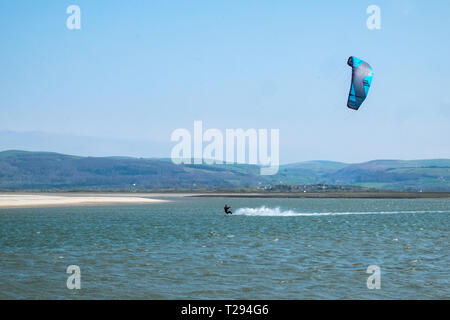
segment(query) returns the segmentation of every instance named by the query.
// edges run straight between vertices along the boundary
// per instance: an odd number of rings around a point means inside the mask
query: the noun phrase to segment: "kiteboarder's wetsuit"
[[[225,204],[224,210],[226,214],[232,214],[232,213],[229,209],[231,208],[229,207],[226,205]]]

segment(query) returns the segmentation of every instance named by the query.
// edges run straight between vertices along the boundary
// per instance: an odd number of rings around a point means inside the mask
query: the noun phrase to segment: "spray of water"
[[[343,215],[356,215],[379,214],[389,214],[412,213],[441,213],[450,212],[450,211],[369,211],[365,212],[361,211],[353,212],[296,212],[292,210],[283,210],[278,207],[276,208],[270,208],[263,206],[257,208],[240,208],[236,210],[235,215],[256,216],[320,216]]]

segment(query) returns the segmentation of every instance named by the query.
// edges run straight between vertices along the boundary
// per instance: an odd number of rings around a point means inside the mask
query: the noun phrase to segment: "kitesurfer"
[[[232,211],[230,210],[231,206],[230,208],[227,204],[224,206],[224,210],[226,214],[232,214]]]

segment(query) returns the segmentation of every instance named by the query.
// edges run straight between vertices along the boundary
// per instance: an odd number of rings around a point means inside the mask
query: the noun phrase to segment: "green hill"
[[[448,191],[450,188],[450,160],[446,159],[436,159],[434,160],[412,160],[408,161],[394,160],[377,160],[359,164],[353,164],[345,167],[335,172],[328,176],[328,182],[332,182],[336,184],[351,184],[382,189],[401,190],[425,190]]]
[[[357,186],[389,190],[434,191],[450,191],[450,159],[421,160],[378,160],[355,164],[326,161],[310,161],[281,166],[278,173],[273,176],[260,176],[259,167],[254,165],[175,165],[168,159],[157,159],[118,157],[84,157],[44,152],[12,151],[0,152],[0,190],[98,190],[105,191],[196,190],[231,190],[269,186],[279,186],[271,189],[297,189],[293,187],[282,187],[292,185],[316,185],[321,184],[347,186]]]
[[[0,189],[5,190],[140,190],[213,188],[217,186],[228,188],[256,185],[259,180],[259,167],[239,166],[176,165],[166,159],[148,159],[113,157],[80,157],[51,153],[35,152],[7,151],[0,153]]]

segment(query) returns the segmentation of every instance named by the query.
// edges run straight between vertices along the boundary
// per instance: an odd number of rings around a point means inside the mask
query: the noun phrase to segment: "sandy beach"
[[[391,199],[438,198],[450,198],[450,193],[446,192],[424,193],[400,192],[373,192],[311,193],[200,193],[189,192],[181,193],[91,193],[87,192],[65,193],[0,193],[0,208],[31,207],[69,206],[100,205],[146,204],[167,202],[169,198],[187,197],[252,198],[370,198]]]
[[[57,194],[59,195],[49,194],[0,194],[0,208],[29,207],[63,206],[99,205],[126,204],[145,204],[167,202],[167,200],[144,198],[143,196],[135,195],[124,195],[120,194],[116,195],[100,194],[69,194],[65,195]]]

